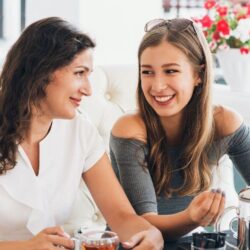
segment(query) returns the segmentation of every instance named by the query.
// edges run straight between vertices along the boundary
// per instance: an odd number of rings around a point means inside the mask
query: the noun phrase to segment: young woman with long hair
[[[154,20],[146,24],[146,33],[139,47],[138,57],[139,65],[139,77],[137,90],[138,112],[121,117],[113,127],[110,142],[110,153],[113,167],[128,197],[136,212],[160,229],[169,239],[174,239],[186,234],[200,226],[206,226],[214,224],[225,207],[225,190],[210,188],[213,181],[213,172],[222,156],[228,154],[248,184],[250,183],[250,133],[249,128],[244,124],[241,116],[231,109],[221,106],[212,106],[211,91],[213,80],[212,57],[206,40],[202,32],[192,20],[181,18],[167,20]]]

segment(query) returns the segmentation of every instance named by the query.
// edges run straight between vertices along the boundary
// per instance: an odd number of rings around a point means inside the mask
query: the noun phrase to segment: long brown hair
[[[147,133],[147,144],[149,151],[146,164],[151,172],[157,195],[162,192],[168,196],[174,192],[180,195],[189,195],[197,193],[208,188],[211,182],[211,170],[209,166],[208,153],[213,141],[214,133],[213,110],[211,99],[211,88],[213,80],[212,69],[212,59],[210,51],[202,32],[193,24],[183,31],[179,32],[170,29],[165,25],[157,27],[146,33],[140,45],[138,53],[139,69],[140,69],[140,59],[143,52],[146,48],[158,45],[164,41],[167,41],[181,50],[187,55],[194,69],[200,76],[202,83],[195,88],[191,99],[185,108],[182,141],[182,145],[183,150],[180,161],[181,165],[178,170],[183,177],[183,184],[179,187],[171,189],[170,182],[173,172],[169,158],[168,150],[169,146],[165,131],[159,117],[153,109],[147,102],[142,90],[141,83],[140,70],[138,83],[137,94],[139,112],[145,124]]]
[[[54,71],[69,64],[73,60],[76,55],[86,49],[95,47],[94,42],[86,35],[77,30],[67,22],[57,17],[50,17],[38,21],[27,27],[9,51],[0,77],[0,175],[15,166],[16,162],[16,158],[17,146],[22,142],[24,134],[29,127],[31,118],[31,105],[39,105],[40,100],[45,97],[45,90],[50,81],[50,77]]]

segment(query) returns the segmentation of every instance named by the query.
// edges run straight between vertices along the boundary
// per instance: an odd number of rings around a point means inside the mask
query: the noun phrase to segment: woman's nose
[[[166,89],[168,86],[166,82],[166,78],[165,80],[164,77],[160,76],[156,76],[154,80],[153,79],[152,90],[153,90],[158,92]]]
[[[85,78],[83,81],[82,85],[80,90],[83,95],[88,96],[92,95],[92,88],[90,82],[88,78]]]

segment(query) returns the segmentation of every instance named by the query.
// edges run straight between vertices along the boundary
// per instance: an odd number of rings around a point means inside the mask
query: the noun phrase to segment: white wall
[[[4,16],[4,25],[3,29],[4,39],[0,40],[0,67],[6,55],[9,48],[19,35],[20,31],[20,0],[10,0],[12,1],[5,0],[3,4],[4,10],[3,8]]]
[[[67,20],[80,28],[79,15],[79,0],[26,0],[26,26],[37,20],[45,17],[54,16],[59,16]],[[4,39],[0,40],[0,67],[3,62],[7,52],[12,44],[13,44],[20,34],[20,0],[4,0]]]
[[[26,0],[26,26],[33,22],[42,18],[48,17],[51,16],[59,16],[74,24],[74,25],[78,25],[79,23],[78,8],[79,10],[79,1],[82,1],[80,0],[30,0]]]
[[[137,64],[137,49],[140,41],[144,33],[144,26],[147,21],[156,18],[163,17],[162,0],[41,0],[26,0],[26,25],[44,17],[55,16],[59,16],[69,21],[85,32],[89,33],[97,43],[97,47],[95,51],[95,64]],[[16,39],[20,32],[20,0],[5,0],[7,9],[5,10],[6,22],[8,25],[6,32],[7,37],[5,42],[0,42],[0,51],[3,58],[5,53],[10,46]],[[1,55],[0,57],[0,65],[1,63]]]
[[[162,0],[80,0],[80,6],[79,11],[80,15],[80,24],[84,31],[86,31],[95,39],[97,46],[95,53],[95,60],[96,64],[122,64],[137,63],[137,49],[140,41],[144,33],[144,26],[147,21],[156,18],[163,17]]]

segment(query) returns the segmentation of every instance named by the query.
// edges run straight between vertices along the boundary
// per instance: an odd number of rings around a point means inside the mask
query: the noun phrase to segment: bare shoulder
[[[125,115],[118,119],[114,125],[112,129],[112,134],[115,136],[125,138],[132,138],[140,140],[145,142],[146,140],[146,128],[144,123],[142,119],[139,114],[128,114],[130,115]]]
[[[235,110],[225,106],[214,106],[214,117],[215,123],[216,135],[219,137],[224,137],[229,135],[235,132],[241,125],[243,121],[243,119],[241,115],[236,111]]]

